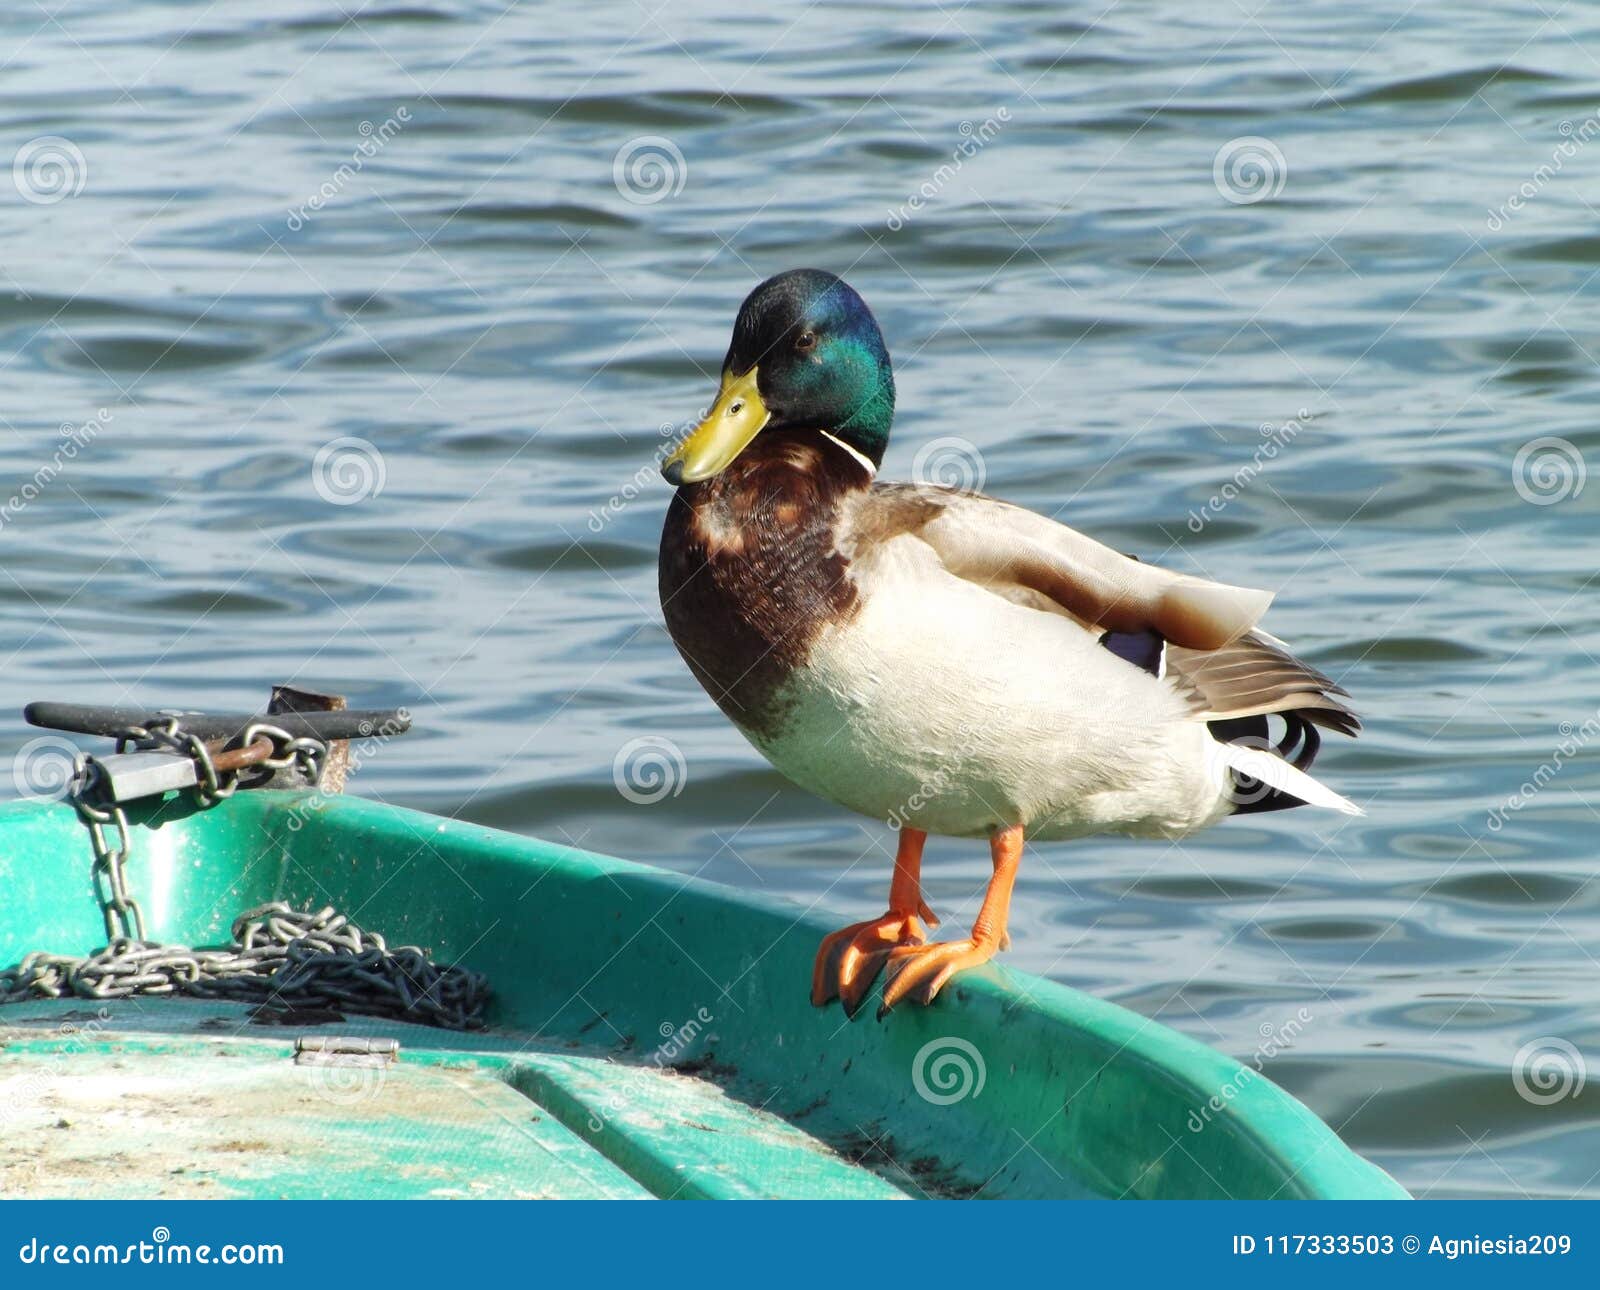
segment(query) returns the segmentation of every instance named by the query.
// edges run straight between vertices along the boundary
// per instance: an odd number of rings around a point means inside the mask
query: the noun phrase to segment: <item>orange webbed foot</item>
[[[989,962],[1000,947],[998,938],[971,939],[897,948],[888,955],[888,974],[878,1015],[881,1020],[896,1004],[907,999],[924,1006],[931,1004],[943,988],[956,973]]]
[[[879,918],[850,925],[827,936],[819,948],[814,962],[811,1002],[821,1007],[838,997],[847,1015],[853,1018],[894,951],[923,945],[927,939],[927,927],[938,924],[925,904],[919,903],[919,913],[889,911]]]

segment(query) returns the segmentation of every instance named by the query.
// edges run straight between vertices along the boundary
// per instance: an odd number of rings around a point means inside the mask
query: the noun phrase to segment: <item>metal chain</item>
[[[125,811],[104,787],[95,759],[79,754],[76,760],[71,800],[89,830],[97,892],[103,875],[106,888],[101,900],[108,944],[123,940],[143,943],[145,933],[141,906],[127,888],[126,869],[130,848],[130,834]],[[195,763],[197,781],[194,788],[199,804],[207,809],[230,796],[240,784],[239,770],[219,772],[203,739],[182,728],[180,715],[170,714],[141,726],[127,726],[117,735],[116,752],[169,750]],[[254,763],[272,772],[294,766],[310,785],[320,783],[329,745],[311,737],[294,737],[282,728],[257,721],[246,728],[238,745],[245,749],[263,739],[271,743],[273,754]],[[115,845],[107,838],[107,826],[115,827]]]
[[[0,974],[0,1004],[68,997],[103,999],[164,995],[248,1002],[278,1010],[330,1009],[461,1030],[484,1028],[483,1012],[491,992],[486,976],[457,965],[439,966],[418,946],[388,947],[382,936],[364,931],[329,906],[317,911],[297,911],[280,901],[247,911],[233,922],[231,945],[197,949],[114,936],[105,948],[83,957],[35,953]]]
[[[103,999],[150,995],[177,995],[248,1002],[277,1011],[337,1009],[454,1029],[481,1029],[490,987],[486,977],[459,966],[439,966],[418,946],[388,948],[382,936],[364,931],[335,910],[297,911],[280,901],[258,907],[234,920],[231,945],[196,949],[146,941],[142,908],[127,887],[130,825],[94,758],[78,755],[70,800],[87,826],[94,854],[94,880],[101,899],[108,944],[84,957],[35,952],[0,973],[0,1004],[63,997]],[[116,751],[169,751],[194,762],[199,803],[207,808],[230,796],[240,784],[239,769],[219,771],[203,739],[184,729],[177,714],[119,731]],[[266,722],[253,722],[243,732],[236,747],[247,750],[264,740],[272,749],[264,758],[257,749],[248,765],[274,772],[294,767],[308,783],[319,784],[330,747],[323,740],[297,736]]]
[[[103,805],[97,804],[98,782],[93,760],[79,754],[76,760],[72,802],[88,829],[94,857],[93,875],[98,892],[101,876],[105,876],[106,891],[100,895],[108,942],[123,937],[142,942],[145,935],[141,906],[127,889],[125,867],[130,852],[130,837],[126,815],[119,804],[108,801]],[[107,840],[106,825],[115,826],[115,846]]]
[[[231,795],[239,785],[238,771],[218,772],[204,740],[181,727],[181,716],[173,714],[144,725],[125,727],[117,737],[117,751],[168,749],[194,762],[199,781],[195,789],[200,805],[209,807]],[[238,742],[239,747],[247,747],[263,739],[270,741],[274,753],[254,764],[269,771],[280,771],[293,766],[307,782],[314,785],[320,782],[329,749],[326,742],[310,737],[296,737],[280,727],[264,722],[255,722],[246,727]]]

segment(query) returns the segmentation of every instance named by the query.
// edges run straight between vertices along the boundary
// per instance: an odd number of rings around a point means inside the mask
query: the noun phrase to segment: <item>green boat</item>
[[[658,869],[341,794],[329,771],[367,720],[351,713],[265,716],[230,734],[200,718],[74,719],[36,709],[29,716],[73,729],[124,734],[122,754],[84,760],[70,795],[0,806],[0,857],[9,896],[0,917],[0,980],[13,1000],[0,1007],[0,1195],[134,1197],[795,1198],[1400,1198],[1406,1193],[1264,1076],[1147,1019],[1047,981],[992,967],[964,976],[931,1007],[848,1021],[806,999],[812,954],[834,920]],[[269,926],[338,926],[334,910],[386,942],[339,960],[342,988],[309,1006],[277,978],[229,983],[207,966],[251,958],[239,944]],[[368,1016],[362,994],[394,987],[379,968],[395,960],[425,996]]]

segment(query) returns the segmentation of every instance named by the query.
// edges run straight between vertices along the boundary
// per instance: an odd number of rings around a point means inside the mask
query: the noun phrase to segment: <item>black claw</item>
[[[847,1016],[853,1019],[860,1010],[889,959],[890,950],[885,948],[865,955],[855,979],[849,990],[840,989],[839,996],[844,1006]]]
[[[840,995],[838,978],[840,961],[848,943],[840,943],[831,948],[822,966],[822,975],[825,992],[824,997],[820,1000],[812,998],[813,1006],[824,1006]]]
[[[883,986],[883,993],[885,997],[902,969],[897,966],[891,965],[885,975]],[[892,1010],[889,1004],[881,1002],[877,1012],[877,1019],[881,1022]]]

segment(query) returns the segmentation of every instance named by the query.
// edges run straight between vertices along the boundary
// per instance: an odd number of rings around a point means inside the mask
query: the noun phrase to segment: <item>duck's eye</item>
[[[818,338],[816,333],[810,330],[801,333],[796,342],[796,348],[802,352],[809,352],[815,348]]]

